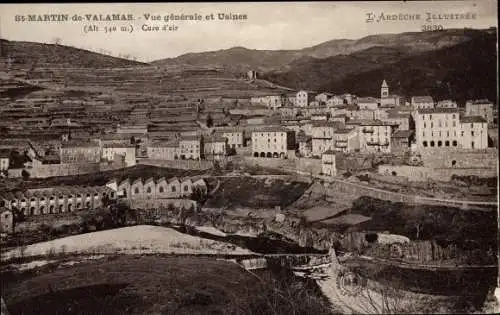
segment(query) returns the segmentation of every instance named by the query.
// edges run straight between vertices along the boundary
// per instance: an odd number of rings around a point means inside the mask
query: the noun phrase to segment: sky
[[[387,33],[420,32],[423,25],[440,25],[444,28],[486,28],[497,25],[497,0],[477,0],[469,1],[333,2],[303,2],[187,3],[134,3],[50,4],[0,4],[0,38],[10,40],[54,43],[58,38],[61,44],[96,51],[107,51],[116,56],[120,54],[134,56],[137,60],[147,62],[164,58],[175,57],[186,53],[219,50],[237,46],[262,50],[284,50],[305,48],[333,39],[357,39],[370,35]],[[134,21],[86,21],[86,15],[132,14]],[[381,15],[395,14],[420,15],[420,20],[382,20],[367,23],[367,17],[371,12],[377,20]],[[28,21],[28,15],[43,15],[47,14],[67,14],[69,21]],[[171,14],[201,15],[202,21],[165,21],[164,17]],[[442,16],[452,14],[469,14],[469,19],[438,20],[426,21],[428,13]],[[218,13],[246,15],[246,19],[234,20],[218,20]],[[142,31],[143,25],[160,27],[159,31]],[[145,14],[161,17],[159,21],[146,20]],[[176,30],[162,30],[164,25],[177,26]],[[118,30],[106,34],[105,27],[114,27]],[[95,32],[88,32],[94,25],[99,29]],[[73,21],[73,16],[81,17],[82,21]],[[207,19],[210,14],[214,15],[215,20]]]

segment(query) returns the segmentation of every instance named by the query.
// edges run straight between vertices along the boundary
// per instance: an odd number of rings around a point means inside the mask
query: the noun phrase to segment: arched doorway
[[[261,152],[260,155],[260,157],[264,158],[266,156],[265,153],[266,152]]]
[[[73,205],[72,204],[68,204],[67,206],[68,212],[74,211],[73,210]]]
[[[270,152],[268,152],[266,156],[268,158],[272,158],[272,153]]]
[[[279,156],[277,152],[274,152],[273,154],[273,158],[278,158]]]
[[[259,156],[258,152],[255,152],[254,155],[254,157],[258,157]]]
[[[49,213],[53,214],[54,212],[54,205],[51,205],[49,208]],[[62,206],[63,205],[59,206],[62,207]]]
[[[280,153],[280,158],[284,159],[285,157],[286,159],[285,153],[281,152],[283,153]]]

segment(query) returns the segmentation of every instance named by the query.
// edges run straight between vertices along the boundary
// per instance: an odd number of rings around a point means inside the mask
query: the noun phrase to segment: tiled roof
[[[94,147],[98,148],[99,147],[97,143],[91,142],[66,142],[68,143],[64,143],[60,146],[63,148],[71,148],[84,147],[91,148],[89,147]]]
[[[430,96],[413,96],[411,100],[413,104],[414,103],[432,103],[433,101],[432,97]]]
[[[409,138],[413,133],[413,131],[411,130],[397,130],[390,136],[393,138]]]
[[[368,102],[372,103],[373,102],[377,103],[378,101],[378,99],[373,97],[361,97],[357,99],[357,103],[359,104],[360,103],[368,103]]]
[[[468,104],[476,105],[485,104],[492,104],[492,102],[491,102],[487,99],[480,99],[476,100],[469,100],[465,103]]]
[[[450,113],[459,113],[459,109],[457,108],[425,108],[423,109],[418,109],[418,113],[421,114],[431,114]]]
[[[461,123],[487,123],[487,120],[485,119],[481,116],[463,116],[465,117],[461,117],[460,120]]]

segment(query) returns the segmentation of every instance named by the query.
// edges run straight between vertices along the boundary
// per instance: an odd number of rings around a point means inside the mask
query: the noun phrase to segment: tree
[[[207,194],[206,194],[204,189],[200,187],[196,186],[195,188],[194,186],[190,197],[190,199],[195,201],[199,204],[203,204],[206,202],[207,198]]]
[[[213,119],[209,113],[207,116],[206,123],[207,127],[211,128],[213,125]]]

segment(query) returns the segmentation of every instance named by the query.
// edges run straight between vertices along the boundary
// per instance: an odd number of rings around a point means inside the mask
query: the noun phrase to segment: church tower
[[[381,98],[385,98],[389,97],[389,88],[386,81],[384,79],[383,82],[381,86]]]

